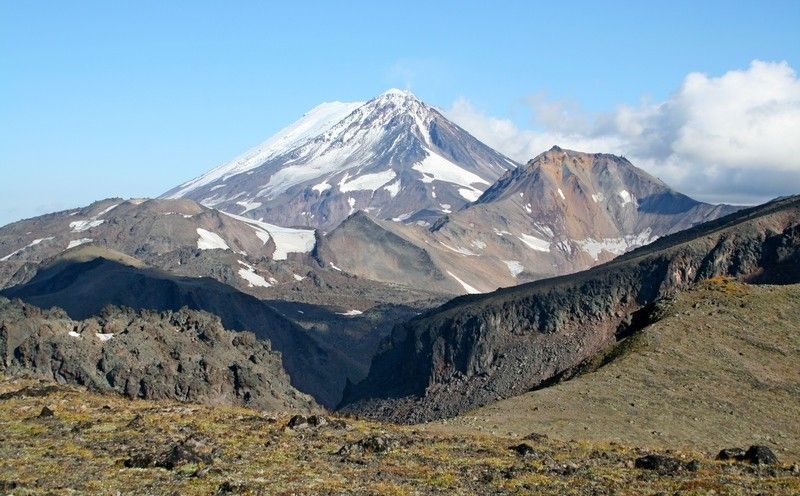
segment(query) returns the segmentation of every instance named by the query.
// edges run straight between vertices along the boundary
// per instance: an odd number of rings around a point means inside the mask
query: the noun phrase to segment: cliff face
[[[490,294],[460,297],[397,328],[374,359],[367,379],[345,390],[343,409],[375,417],[414,422],[453,416],[481,405],[526,392],[558,377],[609,346],[649,320],[653,304],[663,297],[711,277],[730,276],[763,282],[800,282],[800,197],[789,197],[737,213],[664,238],[591,270],[496,291]]]
[[[166,399],[213,404],[231,404],[270,410],[309,410],[316,407],[313,399],[292,387],[282,366],[280,354],[271,350],[270,342],[257,339],[253,333],[225,331],[218,317],[204,312],[185,309],[161,312],[132,310],[108,307],[101,316],[78,321],[70,319],[61,309],[43,310],[21,302],[0,298],[0,370],[9,375],[26,375],[59,382],[83,385],[95,391],[114,391],[132,398]]]

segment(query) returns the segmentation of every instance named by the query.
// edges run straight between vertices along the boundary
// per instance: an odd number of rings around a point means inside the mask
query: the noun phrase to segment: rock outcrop
[[[19,298],[29,303],[43,308],[56,307],[63,308],[72,319],[85,319],[97,314],[107,305],[126,306],[137,310],[176,311],[185,306],[194,310],[203,310],[219,316],[225,328],[238,331],[252,331],[258,338],[266,340],[283,355],[283,364],[291,379],[291,384],[303,392],[313,395],[321,403],[331,406],[340,398],[340,391],[350,370],[347,359],[338,351],[272,308],[268,303],[209,277],[181,277],[128,261],[123,256],[110,250],[105,250],[84,259],[62,259],[39,269],[35,277],[25,284],[4,290],[1,294],[10,298]]]
[[[177,400],[198,403],[239,405],[268,410],[311,410],[317,408],[314,400],[292,387],[282,366],[280,354],[272,350],[269,342],[257,339],[253,333],[227,331],[222,325],[219,318],[205,312],[184,309],[160,312],[107,307],[100,316],[78,321],[70,319],[62,309],[43,310],[20,301],[0,298],[0,370],[7,375],[21,375],[85,386],[94,391],[113,391],[132,398]]]

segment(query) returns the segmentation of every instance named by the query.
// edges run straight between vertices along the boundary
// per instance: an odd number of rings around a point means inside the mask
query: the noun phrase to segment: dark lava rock
[[[54,411],[47,406],[44,406],[38,416],[40,418],[47,418],[54,417]]]
[[[270,342],[258,339],[253,333],[226,331],[218,316],[185,308],[174,311],[133,310],[108,306],[101,315],[75,321],[53,310],[41,310],[17,300],[13,301],[0,297],[0,372],[10,376],[20,375],[81,385],[93,391],[114,392],[133,398],[160,400],[166,399],[213,404],[225,403],[267,410],[283,411],[288,409],[301,412],[313,410],[315,405],[311,398],[292,387],[284,369],[281,355],[272,350]],[[52,387],[38,386],[2,394],[0,399],[45,396],[56,390]],[[101,332],[109,332],[114,338],[102,342],[94,336]],[[106,405],[102,409],[109,412],[111,407]],[[69,336],[76,331],[81,337]]]
[[[770,465],[779,463],[775,455],[769,447],[761,445],[752,445],[745,453],[743,459],[753,464],[766,464]]]
[[[77,423],[70,429],[70,432],[75,433],[91,428],[94,424],[92,421],[81,421]]]
[[[19,483],[15,482],[17,481],[0,480],[0,490],[4,493],[14,490],[20,487]]]
[[[0,480],[0,491],[12,491],[17,488],[20,487],[18,482],[14,481]]]
[[[307,427],[309,425],[308,418],[302,415],[297,414],[292,417],[287,424],[287,427],[291,429],[295,429]]]
[[[156,462],[156,466],[165,468],[171,470],[178,466],[188,463],[197,463],[212,464],[214,449],[205,441],[196,437],[189,437],[184,441],[175,445],[165,453],[162,459]]]
[[[315,427],[323,427],[329,423],[326,417],[319,415],[312,415],[307,418],[308,425]]]
[[[543,442],[549,438],[546,434],[536,433],[535,432],[529,434],[522,439],[526,440],[536,442],[538,443]]]
[[[651,454],[636,459],[635,464],[635,468],[650,470],[654,470],[661,475],[674,475],[685,470],[691,470],[689,465],[694,463],[686,464],[678,459],[663,455]],[[697,470],[697,467],[693,465],[693,471]]]
[[[572,475],[578,472],[579,466],[572,462],[567,462],[569,463],[559,464],[551,468],[549,472],[563,476],[567,476]]]
[[[720,451],[716,458],[718,460],[738,460],[740,461],[744,459],[745,450],[741,448],[727,448]]]
[[[59,387],[54,385],[49,385],[40,387],[28,386],[21,389],[0,394],[0,400],[5,400],[20,397],[20,398],[31,397],[43,397],[58,391]]]
[[[158,455],[154,455],[150,453],[139,453],[135,454],[123,462],[125,467],[134,468],[140,468],[159,467],[171,470],[187,463],[195,463],[212,464],[216,450],[208,441],[197,436],[192,435],[183,441],[175,444],[162,454]]]
[[[248,487],[243,484],[234,483],[230,481],[224,481],[218,488],[216,494],[220,495],[223,494],[230,494],[245,493],[248,491]]]
[[[746,461],[755,464],[762,464],[769,465],[778,463],[777,458],[769,447],[761,445],[753,445],[745,451],[743,448],[728,448],[720,451],[716,458],[718,460],[727,460]]]
[[[499,474],[505,479],[510,480],[515,478],[519,476],[523,471],[518,467],[513,466],[502,469]]]
[[[337,451],[337,455],[347,455],[361,453],[383,453],[392,449],[398,445],[398,441],[383,435],[372,435],[353,443],[349,443],[345,445]]]
[[[340,419],[332,419],[328,424],[330,428],[337,430],[342,430],[347,429],[348,425],[347,424],[344,420]]]
[[[135,453],[129,458],[123,461],[123,465],[128,468],[147,468],[155,466],[156,456],[150,453]]]
[[[526,443],[522,443],[517,445],[509,447],[509,449],[515,451],[518,455],[523,456],[531,456],[537,454],[533,447]]]

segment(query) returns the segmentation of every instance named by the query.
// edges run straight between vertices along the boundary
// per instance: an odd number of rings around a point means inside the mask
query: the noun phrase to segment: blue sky
[[[665,101],[679,89],[689,73],[700,72],[716,78],[731,70],[746,70],[754,60],[786,62],[791,71],[800,67],[800,2],[464,2],[395,2],[385,7],[375,2],[324,2],[293,5],[289,2],[1,2],[0,16],[0,224],[110,196],[155,196],[256,144],[323,100],[365,100],[389,87],[408,88],[429,103],[448,109],[458,100],[480,114],[504,119],[520,129],[535,131],[553,125],[531,110],[531,97],[576,107],[588,115],[613,111],[620,106]]]

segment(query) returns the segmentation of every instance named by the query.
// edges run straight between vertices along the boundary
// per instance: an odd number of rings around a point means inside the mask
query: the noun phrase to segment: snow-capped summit
[[[301,225],[330,229],[357,210],[363,210],[378,218],[412,222],[427,222],[477,199],[495,180],[518,164],[480,142],[409,91],[391,89],[366,102],[344,103],[340,102],[324,103],[314,108],[297,121],[253,149],[203,175],[164,193],[166,198],[187,197],[222,210],[264,220],[281,225]]]

